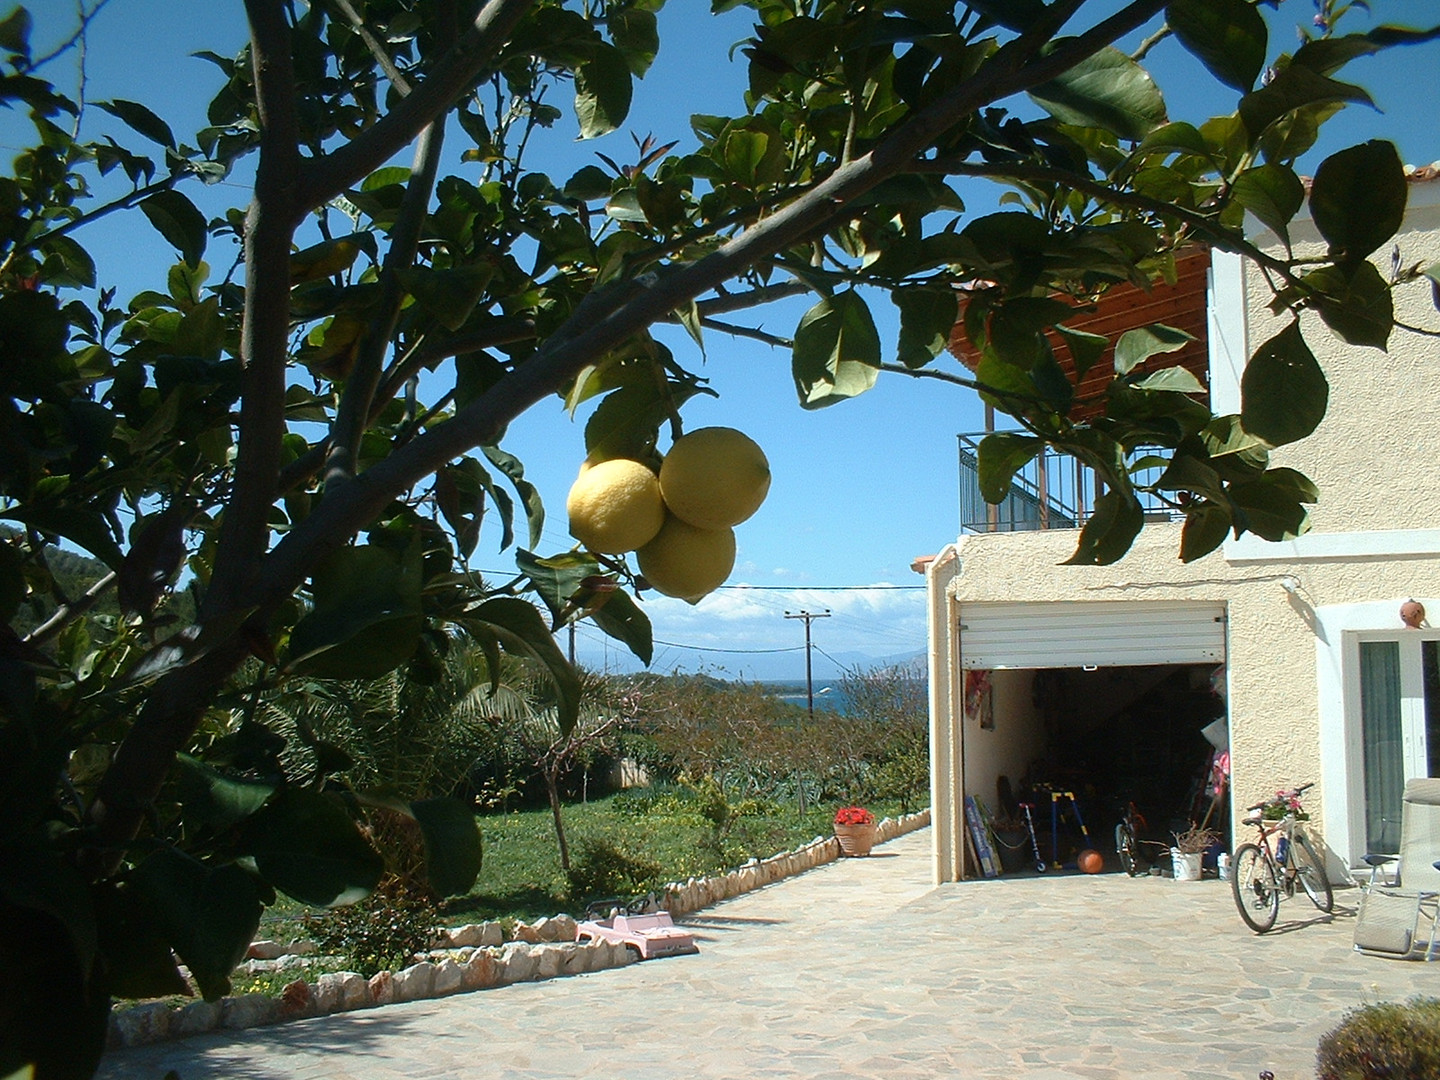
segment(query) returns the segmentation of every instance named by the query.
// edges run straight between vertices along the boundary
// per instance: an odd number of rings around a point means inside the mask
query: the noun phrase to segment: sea
[[[838,680],[817,680],[813,684],[815,712],[827,711],[841,715],[848,715],[848,698]],[[807,706],[807,687],[804,679],[798,680],[763,681],[758,684],[766,693],[786,703],[803,708]]]

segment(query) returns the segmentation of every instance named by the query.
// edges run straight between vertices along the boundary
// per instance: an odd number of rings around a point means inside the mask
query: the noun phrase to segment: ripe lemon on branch
[[[771,476],[766,456],[756,443],[737,429],[723,427],[708,427],[695,430],[676,440],[664,458],[659,475],[660,492],[666,506],[674,516],[697,528],[715,530],[727,528],[743,522],[757,510],[768,492]]]
[[[721,585],[733,570],[736,554],[736,542],[732,528],[706,529],[696,527],[673,515],[668,515],[656,536],[637,551],[637,562],[641,575],[652,588],[666,595],[695,603]]]
[[[569,491],[566,502],[570,533],[592,552],[619,554],[636,550],[652,540],[665,522],[665,509],[656,475],[641,462],[617,457],[583,468]]]

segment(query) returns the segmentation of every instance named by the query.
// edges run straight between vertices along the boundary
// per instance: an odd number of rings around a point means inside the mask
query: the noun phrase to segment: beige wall
[[[1320,501],[1312,511],[1312,526],[1318,532],[1436,528],[1440,521],[1440,340],[1395,330],[1388,351],[1344,344],[1311,312],[1302,319],[1303,334],[1330,382],[1330,410],[1312,437],[1274,451],[1272,464],[1293,467],[1309,476],[1320,487]],[[1440,262],[1440,205],[1414,208],[1398,241],[1402,266]],[[1250,353],[1286,325],[1290,317],[1277,318],[1267,311],[1271,293],[1259,271],[1249,272],[1246,285]],[[1436,328],[1440,323],[1427,280],[1396,290],[1396,319],[1408,325]],[[1323,255],[1324,245],[1307,221],[1292,230],[1296,256]],[[1372,258],[1388,280],[1391,250],[1387,245]],[[1279,257],[1285,254],[1270,235],[1258,241]],[[1438,183],[1417,186],[1427,197]]]
[[[1042,720],[1034,705],[1034,678],[1032,672],[1023,670],[1000,670],[992,673],[992,707],[995,724],[992,729],[980,728],[978,717],[967,716],[965,720],[965,773],[967,793],[977,795],[993,813],[997,813],[996,778],[1004,774],[1015,786],[1027,774],[1028,766],[1045,750],[1045,736]]]

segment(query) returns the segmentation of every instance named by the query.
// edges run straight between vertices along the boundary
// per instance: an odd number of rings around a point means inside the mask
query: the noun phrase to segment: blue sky
[[[653,596],[645,602],[657,639],[654,668],[690,668],[760,678],[804,676],[803,627],[785,612],[830,610],[813,628],[819,672],[829,656],[848,664],[917,653],[925,644],[923,593],[909,563],[953,540],[958,530],[956,434],[984,426],[974,393],[931,381],[885,376],[869,395],[815,413],[796,404],[788,353],[711,332],[704,360],[683,333],[666,338],[679,359],[708,378],[719,399],[697,398],[684,409],[687,429],[720,423],[742,428],[765,448],[775,479],[761,511],[737,529],[738,558],[730,583],[697,606]],[[204,123],[204,108],[218,83],[218,70],[188,54],[204,48],[231,55],[244,31],[239,0],[198,4],[181,0],[112,0],[94,22],[86,63],[87,99],[128,98],[145,102],[167,119],[182,140]],[[690,143],[689,114],[739,112],[746,71],[727,59],[731,45],[748,34],[750,19],[743,10],[712,17],[704,0],[671,0],[661,16],[662,53],[641,84],[626,129],[587,144],[573,141],[573,120],[560,121],[544,166],[562,178],[603,152],[619,160],[634,158],[630,133]],[[1396,140],[1404,161],[1423,165],[1440,158],[1435,109],[1440,44],[1354,62],[1343,75],[1370,88],[1382,112],[1353,106],[1329,124],[1321,149],[1327,153],[1373,136]],[[562,501],[583,455],[583,415],[572,423],[557,401],[540,405],[514,423],[503,445],[522,459],[550,509],[542,552],[568,548]],[[120,282],[122,298],[162,280],[173,255],[137,214],[90,235],[102,278]],[[1175,43],[1166,41],[1152,52],[1148,66],[1166,94],[1172,119],[1201,120],[1234,104]],[[577,635],[581,662],[618,671],[635,666],[625,651],[586,624]],[[1440,24],[1440,0],[1374,0],[1375,21]],[[38,52],[73,24],[73,6],[58,0],[33,3]],[[1270,15],[1273,51],[1294,45],[1294,28],[1314,12],[1309,0],[1288,0]],[[807,302],[743,320],[788,337]],[[474,564],[505,573],[512,563],[483,535]],[[77,91],[72,56],[46,72],[68,93]],[[883,301],[874,304],[883,339],[893,348],[894,325]],[[0,143],[13,148],[21,137],[12,117],[0,123]],[[215,192],[234,206],[246,202],[242,183]],[[84,121],[91,136],[113,121],[92,109]],[[973,212],[988,197],[961,188]],[[229,256],[214,244],[207,258],[219,268]],[[1370,26],[1363,15],[1349,23],[1354,31]]]

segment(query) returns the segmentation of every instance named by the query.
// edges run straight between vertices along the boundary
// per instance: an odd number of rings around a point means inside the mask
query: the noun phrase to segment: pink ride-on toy
[[[693,954],[699,951],[693,937],[688,931],[674,925],[670,914],[664,910],[645,912],[646,900],[628,904],[617,899],[595,902],[587,907],[585,920],[577,924],[577,940],[602,940],[625,945],[635,951],[641,960],[677,955]],[[609,918],[594,918],[593,914],[605,910],[613,912]]]

